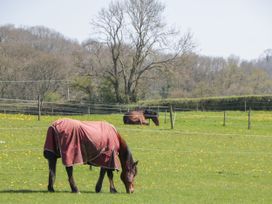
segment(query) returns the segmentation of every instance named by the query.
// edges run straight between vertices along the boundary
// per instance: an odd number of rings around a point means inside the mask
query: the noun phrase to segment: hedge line
[[[187,98],[158,100],[140,101],[139,105],[148,107],[149,106],[167,106],[171,105],[177,110],[184,111],[188,110],[213,111],[236,110],[244,111],[249,109],[254,110],[272,110],[272,95],[266,95],[264,96],[238,96],[220,97],[198,98]]]

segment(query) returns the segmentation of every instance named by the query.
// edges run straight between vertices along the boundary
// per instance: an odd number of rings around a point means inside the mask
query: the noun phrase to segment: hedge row
[[[175,99],[155,100],[143,101],[139,102],[139,105],[148,107],[149,106],[167,106],[171,105],[177,110],[184,111],[188,110],[213,111],[236,110],[245,111],[250,109],[253,110],[272,110],[272,96],[266,96],[239,96],[221,97],[199,98],[193,98]]]

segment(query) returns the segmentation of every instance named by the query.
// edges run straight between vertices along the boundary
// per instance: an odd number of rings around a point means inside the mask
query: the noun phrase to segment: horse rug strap
[[[52,152],[58,156],[62,158],[62,161],[65,166],[72,166],[76,164],[91,164],[97,166],[101,166],[105,168],[112,169],[120,170],[120,162],[118,156],[120,145],[117,132],[115,128],[110,124],[106,122],[98,121],[93,122],[85,121],[81,121],[70,119],[62,119],[55,121],[48,129],[44,149]]]

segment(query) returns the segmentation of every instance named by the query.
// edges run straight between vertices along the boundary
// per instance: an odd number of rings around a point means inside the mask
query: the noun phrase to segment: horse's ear
[[[138,159],[135,163],[134,161],[133,167],[137,166],[138,162]]]

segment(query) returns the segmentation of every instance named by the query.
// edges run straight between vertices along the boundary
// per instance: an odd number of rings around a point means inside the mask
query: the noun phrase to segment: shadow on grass
[[[0,190],[0,194],[8,193],[15,194],[19,194],[23,193],[24,194],[29,194],[27,193],[31,194],[40,193],[53,194],[51,195],[58,193],[68,193],[72,194],[71,191],[67,191],[65,190],[61,191],[49,192],[46,190],[39,190],[23,189],[19,189],[15,190],[11,189],[7,189],[3,190]],[[108,192],[103,192],[97,193],[94,191],[80,191],[79,195],[80,194],[104,194],[104,195],[106,194],[113,195],[112,193]],[[116,194],[125,194],[125,192],[119,192]]]
[[[46,190],[39,190],[23,189],[14,190],[12,189],[7,189],[3,190],[0,190],[0,194],[3,193],[12,193],[16,194],[19,193],[17,194],[22,193],[27,193],[25,194],[30,193],[30,194],[33,193],[46,193],[50,194],[61,193],[71,193],[71,191],[65,191],[67,190],[61,191],[49,192]],[[80,193],[92,193],[92,194],[96,192],[92,191],[80,191]]]

